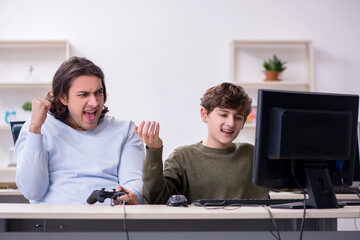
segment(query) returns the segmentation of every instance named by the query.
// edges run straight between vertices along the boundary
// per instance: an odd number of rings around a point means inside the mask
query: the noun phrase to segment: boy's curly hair
[[[241,111],[246,118],[250,114],[251,108],[252,100],[241,86],[231,83],[225,82],[215,86],[207,89],[205,93],[201,99],[201,106],[205,108],[209,114],[211,112],[217,107],[224,108],[233,109]]]

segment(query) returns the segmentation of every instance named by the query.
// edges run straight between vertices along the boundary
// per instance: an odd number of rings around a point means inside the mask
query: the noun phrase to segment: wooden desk
[[[276,239],[269,233],[270,216],[268,211],[262,207],[245,207],[218,209],[208,209],[201,207],[170,207],[162,205],[140,205],[136,206],[126,206],[126,223],[131,239],[218,239]],[[126,239],[123,231],[124,213],[122,206],[86,205],[7,204],[0,204],[0,239],[22,239],[25,235],[27,239],[59,239],[72,237],[74,239]],[[340,239],[340,237],[348,239],[360,239],[360,232],[349,232],[336,231],[336,218],[360,218],[360,207],[346,207],[341,209],[308,209],[306,214],[304,239]],[[302,210],[270,209],[283,239],[299,239],[300,222],[303,212]]]
[[[0,203],[29,203],[29,202],[21,193],[18,189],[0,189]]]

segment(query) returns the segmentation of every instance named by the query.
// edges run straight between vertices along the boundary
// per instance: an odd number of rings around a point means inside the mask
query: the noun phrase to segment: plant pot
[[[265,71],[265,75],[266,77],[265,81],[280,81],[280,79],[278,77],[280,73],[279,71]]]

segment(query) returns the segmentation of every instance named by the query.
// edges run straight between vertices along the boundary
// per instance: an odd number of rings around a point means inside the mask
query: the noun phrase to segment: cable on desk
[[[126,208],[125,206],[126,204],[130,199],[129,195],[127,193],[126,195],[128,199],[127,200],[117,199],[120,195],[120,193],[118,194],[114,194],[112,198],[111,205],[112,206],[118,205],[121,201],[122,202],[124,215],[123,226],[124,230],[126,234],[126,239],[129,240],[129,235],[128,230],[126,224]]]
[[[16,184],[9,184],[11,185],[7,185],[6,188],[7,189],[17,190],[18,189]]]
[[[281,238],[278,227],[274,218],[268,206],[264,205],[250,204],[232,204],[224,206],[212,206],[214,205],[209,206],[205,204],[195,203],[192,204],[195,206],[199,206],[204,208],[208,210],[216,210],[220,209],[229,210],[234,210],[244,206],[253,207],[262,207],[268,211],[270,217],[269,228],[270,233],[278,240],[281,240]],[[272,225],[276,231],[277,234],[274,233],[272,229]]]
[[[123,206],[124,216],[123,227],[126,234],[127,240],[129,240],[129,235],[126,225],[126,208],[125,210],[126,201],[123,201]]]
[[[341,173],[341,171],[338,171],[340,179],[341,179],[342,186],[346,189],[352,192],[358,196],[358,198],[360,198],[360,194],[354,189],[351,188],[345,183]]]
[[[306,194],[304,190],[297,180],[295,174],[295,160],[292,160],[291,163],[291,170],[292,176],[295,182],[299,188],[301,192],[302,192],[304,197],[303,206],[304,212],[303,210],[303,215],[301,223],[300,232],[300,240],[302,240],[304,225],[306,213]]]
[[[274,218],[268,206],[264,205],[263,208],[268,211],[270,218],[271,222],[270,220],[269,224],[270,222],[269,226],[269,230],[271,234],[276,238],[274,239],[281,240],[281,238],[278,227]],[[272,231],[272,227],[273,225],[277,233],[277,235],[274,235],[276,234]]]
[[[360,231],[359,230],[357,226],[357,220],[356,222],[357,218],[354,218],[354,224],[356,231]]]

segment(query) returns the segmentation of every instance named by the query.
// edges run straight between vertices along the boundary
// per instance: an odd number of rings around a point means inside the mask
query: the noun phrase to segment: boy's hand
[[[41,127],[42,125],[45,121],[47,117],[47,112],[49,111],[51,104],[48,100],[44,100],[35,98],[32,101],[32,113],[30,127],[29,131],[33,133],[40,134],[41,132]]]
[[[134,193],[126,189],[119,185],[117,185],[115,191],[117,192],[124,191],[122,192],[126,192],[130,193],[128,195],[124,195],[120,196],[119,200],[123,200],[128,201],[127,204],[130,205],[136,205],[137,203],[137,195]]]
[[[150,122],[149,120],[145,125],[145,121],[142,121],[139,126],[140,127],[135,126],[134,129],[136,133],[137,133],[139,137],[150,149],[153,148],[161,148],[163,143],[159,136],[160,125],[154,121]]]

